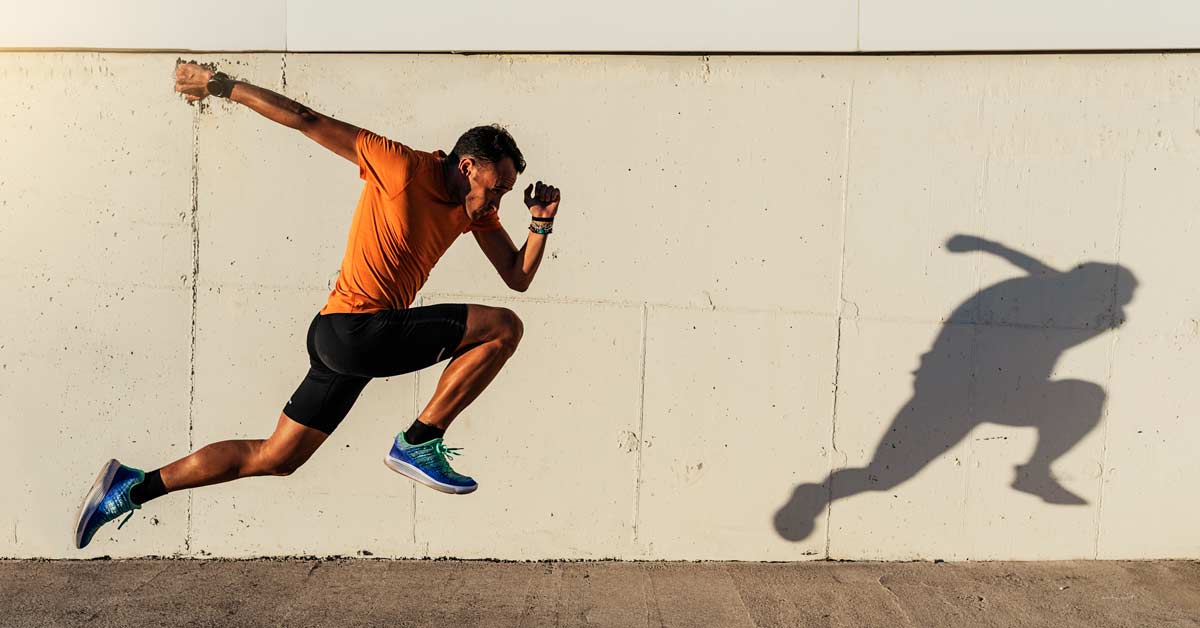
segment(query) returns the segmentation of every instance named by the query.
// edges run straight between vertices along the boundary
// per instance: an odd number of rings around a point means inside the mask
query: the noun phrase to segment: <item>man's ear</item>
[[[470,179],[470,173],[476,166],[474,159],[469,157],[461,158],[458,164],[458,169],[463,176]]]

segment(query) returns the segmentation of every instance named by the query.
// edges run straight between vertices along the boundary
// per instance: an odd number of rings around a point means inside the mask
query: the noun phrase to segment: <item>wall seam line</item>
[[[833,317],[835,312],[822,312],[809,310],[773,307],[761,308],[717,305],[714,309],[712,304],[688,305],[646,301],[628,301],[599,298],[578,298],[568,297],[564,298],[523,296],[517,297],[500,294],[430,291],[428,295],[436,298],[457,299],[483,299],[521,303],[580,305],[593,305],[619,307],[648,307],[699,312],[709,312],[714,311],[748,313],[776,313],[820,317]],[[290,290],[308,289],[304,286],[295,287],[290,286],[260,286],[266,289]]]
[[[408,482],[410,490],[411,508],[411,527],[410,534],[412,543],[415,552],[418,546],[417,539],[417,491],[415,482]],[[414,381],[413,412],[413,421],[419,417],[421,412],[420,393],[420,370],[415,372]],[[425,296],[418,296],[416,299],[416,306],[420,307],[424,306]],[[405,425],[400,425],[400,431],[406,429]]]
[[[856,0],[856,25],[855,32],[856,38],[855,51],[860,53],[863,51],[861,42],[862,28],[862,0]]]
[[[626,301],[590,298],[516,297],[498,294],[428,291],[424,295],[432,298],[451,300],[487,300],[496,302],[562,305],[573,305],[629,308],[646,306],[652,308],[702,313],[709,312],[752,314],[776,314],[816,318],[836,318],[839,313],[832,311],[820,311],[774,307],[759,307],[695,305],[688,305],[659,302]],[[883,316],[862,313],[862,307],[853,304],[855,308],[853,319],[857,321],[900,324],[946,326],[972,326],[1035,330],[1064,331],[1085,331],[1093,328],[1089,326],[1009,322],[993,320],[985,322],[968,321],[945,318],[930,319],[908,316]],[[291,286],[245,283],[224,283],[238,289],[256,289],[274,291],[296,291],[331,290],[327,284],[317,288],[310,286]],[[98,285],[132,285],[158,288],[155,284],[123,283],[110,282]],[[60,275],[64,279],[86,282],[86,278],[69,275]]]
[[[466,50],[428,49],[385,49],[257,48],[253,47],[237,48],[126,47],[114,46],[14,46],[0,45],[0,53],[89,53],[110,54],[267,55],[281,53],[308,55],[348,56],[355,55],[423,56],[438,55],[453,57],[492,56],[514,56],[533,57],[585,55],[599,57],[683,57],[710,56],[754,58],[765,57],[965,57],[986,56],[990,57],[1051,56],[1103,56],[1122,55],[1135,56],[1194,55],[1200,52],[1198,47],[1080,48],[1061,48],[897,49],[885,48],[856,50],[850,49],[791,49],[769,50],[718,49],[682,50],[641,49],[606,50],[590,49],[488,49]]]
[[[1119,267],[1124,216],[1126,211],[1127,183],[1130,156],[1127,155],[1122,171],[1116,225],[1114,263],[1119,268],[1114,274],[1112,290],[1111,315],[1109,323],[1113,328],[1104,387],[1105,391],[1111,390],[1117,347],[1120,335],[1120,323],[1116,318],[1119,306],[1117,302],[1120,276]],[[1093,558],[1098,560],[1102,534],[1104,495],[1104,482],[1107,469],[1107,459],[1109,432],[1109,403],[1106,397],[1101,416],[1101,421],[1103,425],[1101,442],[1100,463],[1097,486],[1096,529],[1093,553]]]
[[[635,461],[635,487],[633,521],[633,540],[636,552],[639,539],[640,510],[644,444],[645,438],[644,428],[645,410],[645,392],[648,325],[648,304],[643,303],[641,309],[641,331],[639,392],[638,401],[638,414],[637,455]]]
[[[194,427],[196,380],[196,355],[197,351],[199,251],[200,247],[198,210],[199,200],[198,181],[199,159],[199,124],[202,107],[197,105],[192,121],[192,182],[190,227],[192,239],[191,306],[190,342],[189,357],[189,383],[187,448],[188,452],[194,451]],[[184,551],[190,554],[193,529],[193,506],[194,500],[193,491],[188,491]]]
[[[831,559],[831,528],[832,506],[834,499],[833,481],[835,468],[837,464],[837,419],[840,378],[845,269],[847,240],[847,220],[849,204],[853,111],[855,88],[855,82],[852,78],[849,89],[846,116],[845,155],[842,186],[841,223],[841,251],[838,269],[836,312],[836,331],[830,440],[829,467],[825,524],[825,560]]]
[[[970,323],[971,341],[969,348],[969,377],[967,387],[967,411],[969,417],[974,417],[978,393],[979,339],[981,328],[988,325],[982,322],[982,303],[977,299]],[[987,138],[985,158],[980,171],[980,176],[976,190],[976,203],[973,218],[976,233],[983,234],[987,231],[986,195],[988,182],[990,177],[990,161],[992,150],[992,135],[989,131]],[[971,499],[971,471],[976,453],[973,439],[964,437],[966,444],[966,451],[962,477],[963,502],[960,530],[964,539],[973,539],[969,532],[973,503]],[[972,256],[971,270],[974,276],[974,294],[981,294],[983,289],[982,262],[979,256]],[[977,108],[976,122],[982,127],[986,119],[987,89],[986,81]],[[967,555],[975,555],[973,546]],[[944,328],[952,326],[947,322]]]

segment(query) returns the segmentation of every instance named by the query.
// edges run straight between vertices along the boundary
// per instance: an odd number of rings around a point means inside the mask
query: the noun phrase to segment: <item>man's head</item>
[[[512,189],[519,173],[523,172],[526,164],[520,151],[511,135],[499,125],[474,127],[463,134],[446,160],[453,169],[452,178],[449,182],[452,192],[462,199],[469,217],[474,220],[498,209],[501,196]]]

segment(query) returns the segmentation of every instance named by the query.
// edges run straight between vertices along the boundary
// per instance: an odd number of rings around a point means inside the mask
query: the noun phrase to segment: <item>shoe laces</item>
[[[456,453],[464,448],[458,448],[446,447],[443,442],[440,441],[434,444],[434,451],[447,461],[452,458],[463,454]]]

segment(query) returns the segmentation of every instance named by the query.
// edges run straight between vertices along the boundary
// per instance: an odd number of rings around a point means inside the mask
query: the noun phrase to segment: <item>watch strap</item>
[[[228,98],[232,90],[232,81],[228,75],[222,72],[216,72],[210,79],[207,84],[207,89],[211,95],[223,98]]]

